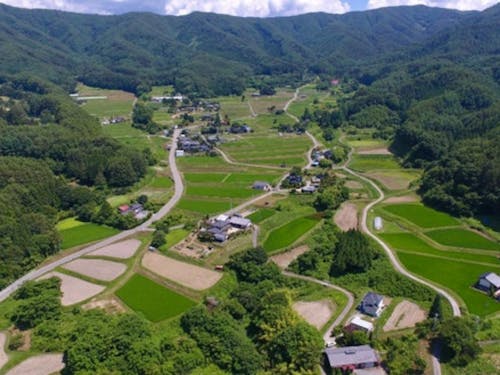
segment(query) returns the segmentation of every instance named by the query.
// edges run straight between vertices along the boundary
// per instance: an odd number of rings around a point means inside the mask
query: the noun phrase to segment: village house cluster
[[[131,215],[137,220],[142,220],[148,217],[149,213],[149,211],[145,210],[142,204],[138,203],[132,203],[134,204],[126,205],[122,205],[118,207],[120,214],[125,215]]]
[[[252,222],[248,219],[242,217],[238,215],[229,215],[221,214],[214,218],[209,220],[203,224],[199,232],[198,237],[204,241],[212,241],[222,243],[226,242],[230,237],[247,230],[252,226]]]

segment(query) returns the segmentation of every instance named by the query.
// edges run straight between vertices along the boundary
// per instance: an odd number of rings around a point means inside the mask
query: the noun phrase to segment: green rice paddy
[[[58,230],[62,238],[61,249],[67,249],[109,237],[119,232],[119,230],[110,227],[98,225],[93,223],[81,223],[81,224],[70,227],[66,229]]]
[[[307,216],[298,218],[272,231],[264,242],[263,246],[266,251],[271,252],[275,250],[281,249],[291,245],[303,235],[310,230],[319,222],[319,218],[312,216]]]
[[[258,224],[274,215],[277,212],[275,211],[276,210],[263,208],[256,211],[247,217],[247,218],[253,222],[253,223]]]
[[[145,317],[151,321],[156,322],[177,316],[194,306],[195,302],[166,288],[159,284],[141,275],[135,274],[128,280],[126,284],[115,293],[126,305],[136,312],[144,314]]]
[[[436,242],[443,245],[463,248],[482,249],[487,250],[500,251],[500,246],[498,243],[491,241],[484,237],[469,230],[457,228],[447,229],[429,231],[424,234]]]
[[[442,212],[440,212],[425,206],[417,204],[395,204],[393,205],[388,205],[383,207],[384,210],[388,212],[401,217],[422,228],[430,228],[451,226],[455,226],[459,224],[458,220],[447,214]]]
[[[177,207],[181,209],[186,210],[197,212],[203,214],[213,214],[223,212],[231,209],[233,205],[228,201],[206,200],[202,200],[186,198],[182,198]]]

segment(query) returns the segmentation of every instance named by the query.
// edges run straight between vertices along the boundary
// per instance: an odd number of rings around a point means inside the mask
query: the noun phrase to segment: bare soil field
[[[102,292],[106,287],[88,282],[75,277],[56,272],[51,272],[44,275],[39,279],[45,279],[53,277],[57,277],[62,280],[61,287],[62,297],[61,301],[63,306],[69,306],[81,302],[94,296]]]
[[[104,247],[93,252],[88,255],[100,256],[104,256],[122,259],[127,259],[132,257],[140,246],[141,242],[135,239],[132,239],[123,241]]]
[[[334,217],[335,224],[342,230],[347,231],[351,229],[356,229],[358,226],[358,214],[356,205],[352,203],[346,202],[341,205],[341,207],[337,211]]]
[[[204,290],[209,288],[216,284],[222,277],[222,273],[210,270],[204,268],[179,261],[173,259],[156,253],[149,252],[144,255],[142,262],[142,266],[156,274],[165,278],[171,280],[189,288],[196,290]]]
[[[108,298],[100,300],[91,301],[82,306],[82,308],[87,310],[94,309],[98,308],[104,310],[108,313],[112,313],[112,314],[116,313],[125,312],[126,310],[122,305],[116,298]]]
[[[0,332],[0,370],[8,361],[8,357],[5,351],[6,341],[6,335],[4,332]]]
[[[418,201],[418,198],[415,196],[409,195],[405,195],[407,196],[401,196],[391,197],[385,200],[384,203],[409,203]]]
[[[395,308],[392,314],[385,324],[383,328],[384,331],[389,331],[413,327],[418,323],[426,319],[426,312],[417,305],[411,302],[405,300],[399,303]]]
[[[391,155],[392,153],[386,148],[376,148],[372,149],[361,149],[357,151],[358,154],[363,155]]]
[[[363,186],[360,182],[352,180],[349,180],[345,182],[345,186],[350,189],[362,189],[363,187]]]
[[[319,329],[320,329],[329,321],[333,314],[335,310],[335,308],[331,301],[326,299],[322,300],[311,302],[298,301],[293,304],[293,309],[305,320],[310,324]]]
[[[8,371],[6,375],[48,375],[60,372],[65,366],[63,360],[63,354],[44,354],[38,356],[32,357],[22,362],[18,365]]]
[[[303,245],[295,248],[289,251],[278,254],[271,257],[270,258],[273,262],[277,264],[280,268],[285,269],[296,259],[301,255],[309,250],[309,248],[307,245]]]
[[[63,266],[63,268],[101,281],[111,281],[115,279],[125,272],[127,268],[125,264],[105,260],[97,259],[77,259]]]

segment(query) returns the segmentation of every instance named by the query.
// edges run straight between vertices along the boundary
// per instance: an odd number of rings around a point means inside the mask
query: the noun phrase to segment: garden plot
[[[386,332],[401,329],[414,327],[416,324],[425,320],[427,316],[426,312],[417,305],[411,302],[405,300],[399,303],[395,308],[392,314],[382,329]]]
[[[6,375],[49,375],[53,374],[58,373],[65,367],[63,360],[63,354],[56,353],[58,354],[46,354],[40,355],[27,359],[7,372]]]
[[[64,269],[102,281],[112,281],[124,273],[127,268],[125,264],[104,260],[98,259],[77,259],[63,266]]]
[[[106,287],[88,282],[75,277],[56,272],[47,273],[38,279],[47,279],[53,277],[61,278],[61,289],[62,295],[61,302],[63,306],[69,306],[86,300],[102,292]]]
[[[335,308],[330,300],[324,299],[326,300],[322,300],[310,302],[298,301],[293,304],[293,309],[305,320],[310,324],[319,329],[320,329],[330,320],[333,315]]]
[[[271,257],[270,258],[273,262],[277,264],[280,268],[285,269],[296,259],[301,255],[308,251],[309,247],[306,245],[302,246],[300,246],[293,249],[289,251],[278,254]]]
[[[209,288],[216,284],[222,277],[222,273],[210,270],[204,268],[179,261],[173,259],[153,252],[147,252],[142,260],[142,266],[158,275],[187,287],[196,290],[204,290]]]
[[[390,197],[383,202],[389,204],[404,203],[409,203],[416,202],[418,201],[418,197],[411,195],[405,195],[403,196]]]
[[[347,231],[351,229],[356,229],[358,226],[358,214],[356,205],[352,203],[344,202],[341,206],[337,211],[334,217],[335,224],[342,230]]]
[[[95,256],[103,256],[121,259],[128,259],[132,257],[137,251],[141,244],[139,240],[134,239],[130,239],[113,244],[99,249],[89,254]]]
[[[8,361],[8,357],[5,351],[6,341],[6,335],[4,332],[0,332],[0,370]]]

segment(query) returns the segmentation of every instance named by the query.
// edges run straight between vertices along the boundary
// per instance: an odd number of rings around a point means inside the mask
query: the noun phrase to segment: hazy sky
[[[14,6],[28,8],[47,8],[86,13],[117,14],[133,11],[148,11],[161,14],[182,15],[197,11],[211,12],[242,16],[256,16],[261,17],[284,16],[321,11],[331,13],[343,13],[354,10],[372,9],[389,6],[422,4],[430,6],[450,8],[462,10],[481,10],[495,4],[500,0],[0,0],[0,2]]]

